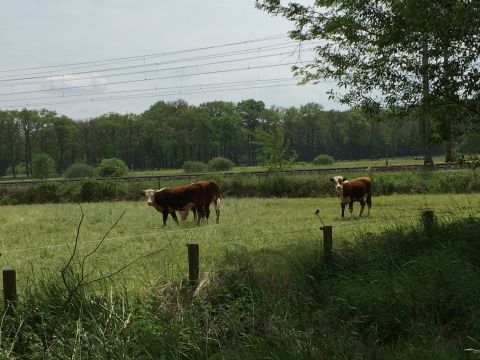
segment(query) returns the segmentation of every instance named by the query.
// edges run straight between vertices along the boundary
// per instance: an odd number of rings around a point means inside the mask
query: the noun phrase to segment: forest
[[[142,114],[126,114],[110,113],[84,120],[76,120],[45,109],[0,111],[0,176],[32,175],[32,159],[38,154],[46,154],[53,160],[56,173],[60,175],[73,163],[84,163],[95,167],[104,158],[118,158],[123,160],[131,170],[144,170],[166,168],[180,168],[185,161],[194,160],[206,162],[215,157],[220,156],[230,159],[237,165],[257,165],[263,163],[259,131],[270,132],[277,128],[288,155],[300,162],[311,162],[318,154],[327,154],[338,160],[347,160],[422,155],[419,121],[410,114],[406,116],[389,112],[370,113],[359,109],[344,111],[325,110],[320,104],[310,103],[297,107],[268,107],[261,101],[250,99],[236,103],[220,101],[207,102],[196,106],[180,100],[170,102],[158,101]],[[438,154],[445,153],[447,159],[451,160],[460,155],[478,152],[480,136],[464,122],[449,141],[445,141],[437,134],[441,131],[432,127],[431,137],[436,144],[432,151]]]

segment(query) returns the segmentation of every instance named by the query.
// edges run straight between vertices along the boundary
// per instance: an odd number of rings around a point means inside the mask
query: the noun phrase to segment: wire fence
[[[423,209],[418,208],[418,214],[414,215],[392,216],[385,213],[378,215],[374,218],[365,217],[361,219],[357,218],[350,219],[348,214],[344,220],[335,220],[331,225],[333,229],[349,229],[353,231],[357,231],[374,224],[383,224],[382,228],[390,225],[412,223],[419,222],[421,218],[421,212]],[[173,230],[166,230],[161,227],[154,227],[156,231],[129,235],[104,238],[106,242],[117,242],[130,239],[135,239],[149,237],[162,237],[168,239],[169,235],[173,234],[186,233],[189,238],[193,240],[193,234],[197,237],[199,233],[211,231],[211,235],[219,228],[226,227],[227,223],[209,225],[184,228]],[[320,217],[322,224],[314,225],[304,228],[300,228],[270,232],[265,232],[254,234],[231,236],[230,240],[237,241],[242,241],[248,239],[258,239],[268,237],[284,237],[288,235],[306,233],[319,233],[321,225],[325,225]],[[480,208],[472,206],[464,206],[455,208],[435,209],[435,216],[438,218],[446,217],[451,218],[457,218],[461,216],[476,216],[480,215]],[[74,247],[75,241],[62,243],[24,248],[12,249],[4,248],[0,250],[0,256],[7,254],[27,252],[34,252],[42,250],[66,247]],[[83,247],[93,244],[97,244],[102,240],[89,240],[78,242],[77,247]],[[253,223],[252,221],[241,223],[236,223],[235,226],[247,226]]]
[[[19,249],[4,250],[1,254],[18,253],[32,251],[38,251],[46,249],[70,246],[70,259],[60,272],[64,276],[64,271],[70,264],[75,255],[83,256],[76,253],[78,246],[96,242],[95,248],[86,254],[81,262],[81,279],[77,286],[85,286],[111,278],[121,273],[144,259],[165,253],[169,248],[173,250],[172,234],[185,233],[191,237],[193,233],[206,232],[206,236],[212,237],[216,231],[226,224],[218,224],[192,228],[172,230],[158,229],[154,232],[107,238],[107,236],[119,221],[121,216],[104,236],[101,240],[79,243],[78,237],[83,216],[77,228],[77,236],[74,243],[66,243]],[[308,244],[321,239],[323,234],[323,260],[326,265],[334,258],[332,229],[341,230],[335,233],[335,243],[341,243],[349,239],[347,227],[354,233],[362,231],[362,225],[384,224],[378,228],[381,230],[390,225],[408,222],[419,222],[428,231],[429,223],[433,224],[434,220],[444,216],[450,219],[480,215],[479,207],[464,207],[460,210],[451,208],[434,210],[419,209],[419,215],[389,216],[385,215],[377,219],[367,219],[360,221],[343,221],[338,224],[318,226],[319,224],[279,231],[265,232],[252,235],[243,235],[235,236],[231,239],[237,244],[243,242],[247,239],[259,239],[273,237],[290,237],[295,236],[298,241],[298,235],[307,236]],[[128,260],[111,266],[107,271],[102,270],[91,264],[92,270],[84,274],[84,267],[86,259],[97,251],[104,241],[112,241],[162,235],[165,239],[162,245],[155,244],[155,248],[144,249]],[[12,269],[4,269],[3,274],[4,303],[7,307],[14,306],[17,300],[16,279],[16,271]],[[188,273],[190,284],[195,287],[199,284],[199,244],[191,244],[187,242],[188,254]],[[178,272],[182,273],[179,262],[173,261],[169,267],[177,267]],[[203,244],[203,251],[209,252],[208,244]],[[65,285],[68,291],[72,291],[67,285],[64,279]]]

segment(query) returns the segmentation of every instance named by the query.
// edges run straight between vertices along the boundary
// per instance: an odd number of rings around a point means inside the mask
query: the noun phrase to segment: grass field
[[[16,317],[3,316],[1,326],[0,358],[105,359],[399,359],[472,359],[480,350],[479,305],[480,288],[479,195],[395,195],[374,197],[371,218],[340,221],[338,200],[334,198],[247,198],[227,198],[223,199],[221,223],[197,227],[190,221],[178,227],[170,219],[167,228],[160,228],[160,215],[142,201],[92,203],[82,204],[85,216],[79,235],[80,257],[91,252],[115,221],[119,221],[97,252],[87,259],[85,272],[94,278],[108,274],[142,255],[161,249],[160,253],[141,259],[111,279],[70,291],[81,274],[77,268],[68,273],[64,285],[59,270],[67,262],[80,218],[80,209],[76,204],[0,206],[1,267],[15,267],[20,290]],[[187,285],[187,243],[194,242],[200,245],[201,283],[194,289]],[[321,257],[321,221],[333,227],[335,258],[331,264],[324,264]],[[421,208],[434,208],[439,226],[417,227]],[[313,214],[320,209],[321,219]]]
[[[372,159],[350,160],[341,160],[337,161],[333,164],[325,165],[315,165],[311,163],[302,162],[293,164],[292,169],[298,170],[302,169],[331,168],[358,167],[362,167],[381,166],[385,165],[385,158],[380,159]],[[129,172],[129,175],[165,175],[182,174],[185,172],[181,169],[157,169],[159,170],[133,171]],[[417,160],[412,156],[407,157],[389,158],[389,165],[419,165],[423,164],[423,160]],[[260,166],[236,166],[231,171],[236,173],[256,171],[264,171],[268,168],[258,165]],[[444,155],[437,155],[433,157],[434,163],[444,163]]]
[[[160,253],[141,259],[114,278],[124,280],[129,288],[140,290],[150,288],[161,278],[169,279],[188,276],[186,243],[198,243],[200,247],[202,275],[214,269],[218,263],[224,261],[224,253],[234,249],[257,250],[265,249],[272,250],[288,248],[292,244],[318,242],[321,249],[321,234],[319,229],[322,223],[333,226],[334,245],[339,246],[342,241],[353,241],[358,234],[375,233],[392,226],[405,226],[418,222],[421,208],[433,208],[440,219],[463,217],[473,213],[478,215],[480,207],[480,194],[469,195],[398,195],[374,197],[371,217],[367,219],[341,220],[339,206],[337,198],[267,199],[254,198],[244,199],[227,198],[223,200],[220,224],[216,225],[212,223],[198,227],[193,224],[190,217],[188,221],[178,226],[169,218],[166,228],[161,227],[161,215],[146,205],[144,201],[91,203],[81,204],[85,214],[79,237],[79,256],[91,251],[125,210],[125,214],[111,232],[97,252],[87,262],[87,270],[94,270],[97,275],[114,271],[123,265],[148,253],[163,249]],[[73,245],[81,213],[79,206],[75,204],[43,204],[45,205],[0,206],[0,261],[2,268],[10,267],[17,270],[19,286],[23,286],[27,278],[40,276],[45,272],[58,272],[68,258]],[[316,209],[320,210],[321,219],[313,214]],[[359,205],[355,203],[354,214],[358,214]]]

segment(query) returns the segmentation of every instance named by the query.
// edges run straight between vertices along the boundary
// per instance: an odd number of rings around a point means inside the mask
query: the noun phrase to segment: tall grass
[[[313,242],[291,243],[283,247],[254,249],[231,247],[223,253],[216,267],[204,276],[196,291],[189,288],[185,279],[159,279],[147,292],[140,294],[126,290],[120,282],[106,281],[78,292],[71,303],[61,311],[66,292],[57,275],[51,273],[30,284],[20,303],[16,319],[5,318],[1,325],[3,355],[17,358],[162,359],[353,359],[472,359],[480,347],[480,305],[478,301],[480,293],[480,220],[474,217],[437,223],[428,233],[420,226],[393,226],[380,234],[367,234],[346,242],[336,250],[334,262],[329,267],[322,263],[319,243]],[[72,272],[73,280],[79,274]]]

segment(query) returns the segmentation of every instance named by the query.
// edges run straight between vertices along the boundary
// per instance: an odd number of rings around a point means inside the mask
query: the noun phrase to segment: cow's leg
[[[186,221],[187,220],[190,209],[187,207],[186,209],[182,210],[179,211],[180,215],[182,221]]]
[[[163,221],[163,226],[166,226],[166,220],[167,222],[168,214],[169,214],[168,209],[164,209],[163,211],[162,209]]]
[[[216,215],[216,221],[217,225],[219,223],[220,211],[220,198],[217,198],[214,202],[215,209]]]
[[[191,209],[191,210],[193,214],[193,218],[194,222],[195,222],[197,218],[197,213],[196,208],[194,205]]]
[[[365,201],[363,198],[359,201],[361,206],[361,207],[359,215],[359,217],[362,217],[362,214],[364,210],[365,205]]]
[[[367,216],[368,218],[370,214],[370,210],[372,205],[371,198],[371,194],[368,194],[366,200],[366,201],[368,208]]]
[[[177,212],[173,211],[172,210],[171,215],[173,219],[177,224],[178,226],[179,224],[178,220],[176,214],[176,213]]]
[[[204,207],[205,208],[205,212],[206,222],[208,225],[208,221],[210,213],[210,203],[206,203]]]
[[[203,201],[202,203],[198,202],[200,203],[196,203],[195,206],[197,209],[197,225],[200,225],[200,220],[205,217],[205,207]]]
[[[344,218],[345,204],[343,203],[341,203],[341,217]]]
[[[352,219],[353,217],[353,205],[354,201],[352,199],[349,204],[349,210],[351,217]]]

